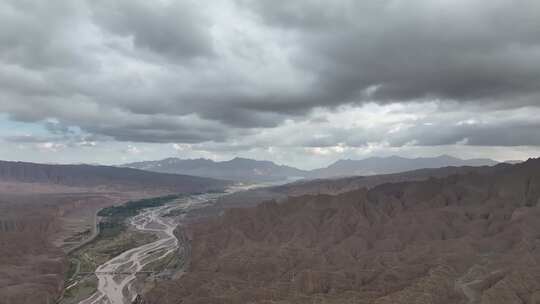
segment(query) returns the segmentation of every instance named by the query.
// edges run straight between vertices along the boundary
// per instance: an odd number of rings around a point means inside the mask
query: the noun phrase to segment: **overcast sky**
[[[86,162],[111,164],[168,157],[227,159],[238,156],[266,159],[303,168],[323,166],[339,158],[363,158],[376,155],[426,156],[448,154],[464,158],[487,157],[502,160],[540,156],[540,1],[536,0],[318,0],[281,1],[269,0],[156,1],[138,0],[0,0],[0,159],[68,163]]]

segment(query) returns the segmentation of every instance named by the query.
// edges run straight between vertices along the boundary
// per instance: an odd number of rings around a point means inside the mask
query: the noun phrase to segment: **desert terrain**
[[[148,173],[143,171],[100,166],[74,165],[67,166],[57,165],[47,165],[13,162],[0,162],[0,304],[17,304],[54,303],[63,292],[65,277],[69,267],[67,254],[97,237],[96,226],[98,222],[97,212],[103,208],[124,203],[131,200],[183,192],[197,192],[221,188],[227,182],[168,174]]]
[[[280,203],[270,201],[253,208],[237,208],[226,210],[224,215],[191,224],[188,230],[191,237],[192,258],[189,271],[177,280],[160,283],[143,297],[145,303],[429,303],[435,304],[456,303],[538,303],[540,299],[539,241],[540,237],[540,159],[532,159],[522,164],[497,166],[486,172],[470,172],[426,180],[383,184],[369,189],[364,188],[335,195],[320,194],[292,197]]]
[[[0,197],[0,249],[1,253],[0,264],[0,293],[2,297],[0,303],[12,304],[25,303],[54,303],[64,287],[64,275],[67,271],[69,265],[66,254],[94,238],[96,233],[96,212],[101,208],[121,203],[141,195],[136,193],[54,193],[10,194],[3,193]]]

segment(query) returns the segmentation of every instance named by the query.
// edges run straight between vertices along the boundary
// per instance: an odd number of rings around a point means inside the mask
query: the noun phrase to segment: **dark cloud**
[[[277,3],[266,1],[239,1],[259,14],[267,25],[296,33],[301,48],[295,59],[296,64],[317,76],[316,87],[324,97],[317,101],[329,105],[369,98],[381,101],[403,101],[427,98],[437,98],[464,101],[473,101],[539,104],[540,80],[540,5],[538,1],[521,0],[516,2],[504,1],[462,1],[444,2],[422,1],[351,1],[343,0],[327,2],[315,1],[289,1]],[[362,96],[370,88],[377,87],[369,96]]]
[[[539,125],[533,123],[496,119],[486,124],[456,125],[451,117],[440,117],[435,126],[416,124],[393,133],[384,123],[377,127],[341,129],[338,121],[334,131],[327,116],[311,116],[313,110],[328,109],[329,115],[341,115],[336,109],[343,105],[361,106],[367,102],[382,104],[437,101],[441,111],[450,113],[464,109],[488,112],[540,105],[540,2],[531,0],[386,1],[307,1],[221,0],[210,3],[189,0],[152,2],[140,0],[54,1],[6,0],[0,2],[0,110],[15,120],[41,123],[54,136],[73,136],[72,129],[121,141],[190,143],[217,142],[243,148],[244,143],[232,143],[240,138],[283,127],[292,121],[324,126],[328,131],[312,137],[311,130],[299,130],[290,136],[277,136],[266,142],[262,140],[251,144],[265,146],[275,142],[311,147],[322,147],[345,143],[355,147],[384,140],[394,147],[414,142],[418,145],[442,145],[466,141],[470,145],[511,145],[538,144]]]
[[[136,47],[149,50],[167,57],[183,59],[211,56],[213,53],[212,38],[210,34],[210,24],[199,10],[198,5],[195,1],[176,1],[166,4],[162,2],[150,2],[142,0],[111,0],[91,1],[92,10],[95,23],[108,31],[127,37],[131,37]]]
[[[192,125],[188,122],[184,123],[172,123],[146,122],[145,123],[107,126],[100,127],[88,126],[87,130],[100,134],[106,134],[120,141],[148,142],[149,143],[169,143],[179,141],[185,143],[197,143],[207,141],[214,141],[219,142],[223,141],[228,137],[228,133],[226,129],[222,128],[203,126],[196,126]]]
[[[73,31],[76,30],[83,13],[80,5],[73,1],[62,1],[43,2],[27,0],[5,0],[0,3],[0,18],[2,22],[2,27],[0,31],[0,59],[6,63],[39,70],[54,68],[89,68],[92,63],[78,47],[76,37],[72,37]]]
[[[42,137],[30,135],[17,135],[15,136],[7,136],[3,138],[2,137],[3,141],[11,143],[40,143],[52,141],[50,137]],[[54,138],[55,141],[58,138]]]
[[[524,123],[516,122],[506,123],[502,122],[498,124],[473,124],[451,125],[438,124],[430,126],[422,125],[418,125],[404,131],[400,134],[389,136],[389,140],[390,144],[397,147],[402,146],[413,141],[415,145],[424,146],[452,145],[458,143],[466,145],[481,146],[536,146],[540,145],[540,123]]]

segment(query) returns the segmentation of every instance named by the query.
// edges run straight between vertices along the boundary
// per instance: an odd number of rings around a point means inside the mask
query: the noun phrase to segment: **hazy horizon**
[[[307,168],[299,167],[293,164],[287,164],[261,158],[253,158],[238,156],[233,156],[232,158],[216,159],[201,157],[196,157],[184,158],[177,156],[173,156],[157,159],[144,159],[132,162],[103,163],[95,162],[49,162],[27,161],[16,159],[12,160],[4,159],[0,159],[0,161],[17,161],[33,163],[68,165],[77,165],[81,164],[90,165],[119,166],[138,163],[160,161],[173,158],[183,160],[208,160],[216,162],[223,162],[232,161],[237,158],[246,159],[257,161],[270,161],[278,165],[284,165],[303,170],[313,170],[327,167],[341,160],[350,161],[359,161],[377,158],[386,159],[384,158],[399,157],[405,159],[425,159],[443,157],[449,157],[464,160],[470,160],[481,159],[497,161],[501,163],[505,162],[524,161],[527,159],[510,159],[498,160],[490,158],[460,158],[460,157],[448,154],[431,155],[425,156],[402,156],[394,154],[390,154],[386,155],[382,155],[362,157],[352,158],[339,158],[332,161],[330,163],[324,164],[318,167],[311,167]],[[535,156],[530,158],[536,158]]]

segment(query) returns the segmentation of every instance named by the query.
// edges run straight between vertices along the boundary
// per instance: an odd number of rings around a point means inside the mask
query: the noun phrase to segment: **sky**
[[[396,155],[414,157],[447,154],[464,158],[486,157],[502,161],[540,156],[540,0],[289,0],[215,0],[211,1],[167,0],[148,1],[144,0],[0,0],[0,159],[55,163],[91,163],[114,164],[171,157],[225,160],[238,156],[269,160],[306,169],[325,166],[338,159]]]

